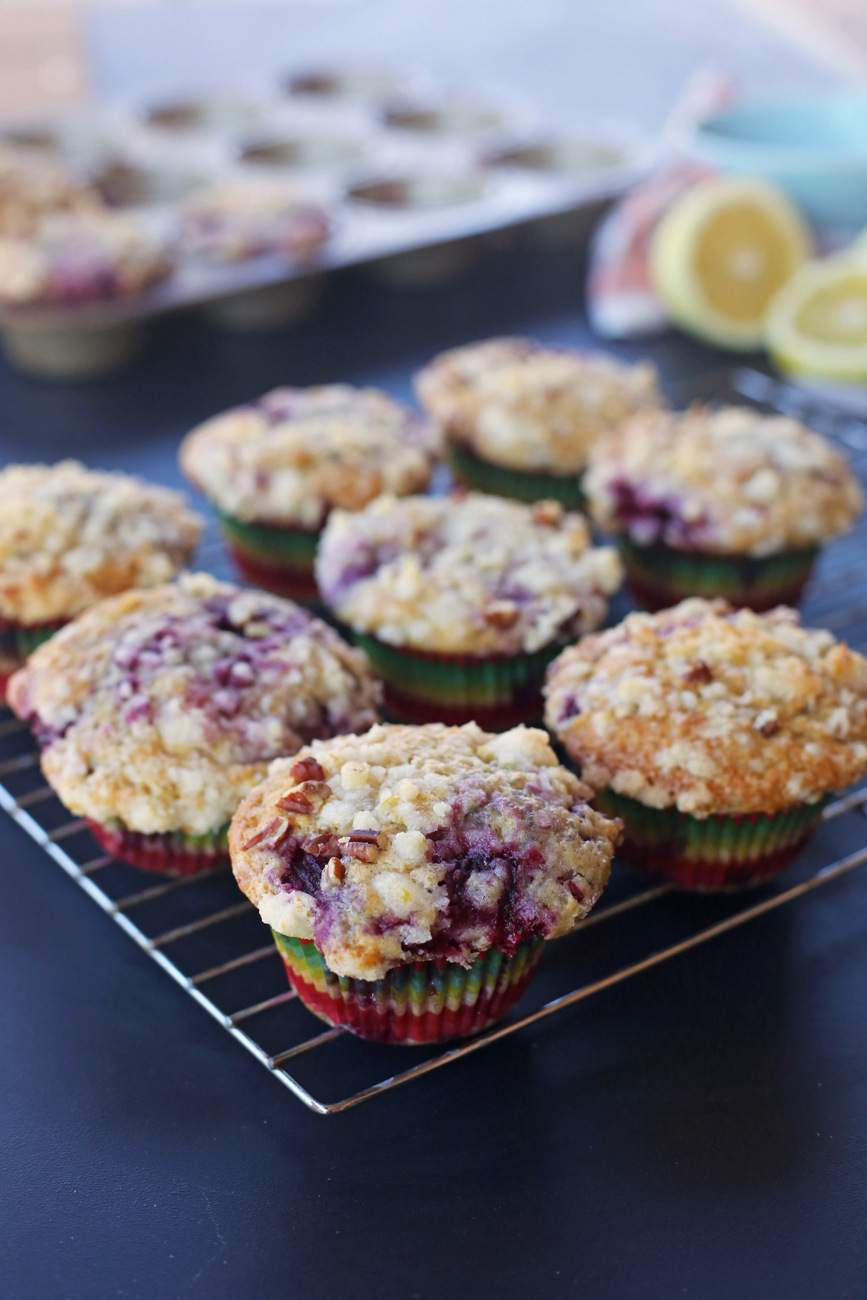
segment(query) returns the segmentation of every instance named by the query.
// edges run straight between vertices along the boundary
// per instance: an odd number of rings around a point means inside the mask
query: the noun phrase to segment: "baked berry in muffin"
[[[787,416],[768,416],[746,406],[711,409],[698,405],[685,412],[643,412],[592,449],[584,486],[598,526],[618,535],[630,582],[639,600],[652,610],[668,606],[687,596],[718,596],[759,610],[797,601],[821,545],[847,528],[863,509],[863,497],[843,455],[827,439]]]
[[[178,493],[125,474],[91,471],[71,459],[52,465],[9,465],[0,472],[0,694],[8,676],[37,644],[95,601],[131,587],[146,587],[166,582],[190,560],[201,534],[202,522]]]
[[[733,609],[721,600],[690,599],[665,612],[631,615],[618,627],[584,638],[550,665],[547,687],[546,721],[597,793],[596,805],[623,818],[625,826],[624,854],[647,871],[688,887],[715,889],[754,883],[776,873],[791,861],[819,820],[828,794],[867,775],[867,660],[825,631],[802,628],[797,612],[784,607],[762,614]]]
[[[257,401],[216,416],[192,431],[182,443],[180,458],[185,475],[217,506],[227,540],[242,574],[261,586],[300,598],[316,599],[313,563],[319,533],[332,507],[356,511],[382,492],[405,494],[426,489],[436,461],[439,441],[430,425],[384,392],[342,385],[275,389]]]
[[[323,534],[315,568],[324,603],[349,628],[385,680],[387,706],[397,716],[408,721],[479,721],[498,729],[541,716],[540,688],[546,665],[564,644],[604,621],[608,597],[617,590],[623,573],[614,548],[592,548],[586,520],[551,501],[529,505],[477,493],[448,497],[381,497],[358,513],[334,512]]]
[[[323,208],[284,186],[253,182],[247,178],[243,183],[226,183],[203,190],[193,195],[183,204],[179,225],[179,241],[187,253],[209,262],[232,263],[268,255],[279,255],[298,263],[311,258],[326,241],[330,230],[329,217]]]
[[[272,758],[295,751],[312,739],[368,728],[376,718],[379,689],[360,653],[347,646],[332,629],[289,601],[219,582],[205,574],[183,574],[177,583],[129,593],[98,603],[38,650],[8,684],[9,702],[18,715],[30,721],[43,748],[42,767],[47,780],[70,812],[87,819],[97,837],[111,852],[139,867],[185,873],[226,861],[226,825],[241,800],[264,775]]]
[[[506,1012],[520,996],[547,940],[570,932],[593,906],[606,882],[619,825],[588,806],[589,790],[557,761],[544,733],[519,727],[495,737],[470,724],[459,729],[436,724],[419,727],[375,726],[367,734],[317,742],[272,765],[268,778],[251,792],[234,816],[229,837],[233,868],[240,887],[272,929],[291,982],[307,1005],[320,1016],[369,1038],[393,1042],[433,1041],[477,1031]]]
[[[527,501],[552,498],[573,509],[583,506],[582,476],[591,446],[640,409],[661,405],[655,370],[648,364],[629,367],[607,356],[542,345],[522,338],[498,338],[454,349],[435,358],[416,377],[418,400],[445,431],[454,474],[468,486]]]

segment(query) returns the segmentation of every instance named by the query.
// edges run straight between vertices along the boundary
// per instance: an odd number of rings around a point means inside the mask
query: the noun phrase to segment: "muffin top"
[[[508,468],[567,475],[584,469],[590,446],[638,410],[661,405],[655,369],[649,363],[630,367],[604,355],[544,346],[522,338],[498,338],[451,350],[439,355],[416,376],[416,390],[421,403],[446,431],[483,459]]]
[[[640,546],[660,542],[675,548],[759,556],[815,545],[847,528],[863,509],[863,497],[843,455],[825,438],[789,417],[765,415],[747,407],[708,408],[696,405],[683,413],[660,411],[642,413],[593,448],[584,484],[595,520],[607,531],[625,532]]]
[[[225,183],[200,191],[185,201],[180,215],[179,240],[186,251],[207,261],[229,263],[244,261],[254,257],[277,254],[299,261],[311,257],[327,239],[330,229],[327,213],[318,205],[281,186],[252,181],[247,177],[242,183]]]
[[[366,729],[376,720],[379,689],[360,653],[349,648],[331,628],[287,600],[222,583],[205,574],[182,575],[178,582],[145,591],[130,591],[94,606],[38,649],[8,684],[9,703],[19,716],[31,720],[43,748],[42,771],[69,810],[102,823],[116,819],[132,830],[147,833],[180,830],[199,835],[224,825],[248,791],[264,777],[271,759],[295,751],[313,738]]]
[[[182,494],[124,474],[90,470],[70,459],[53,465],[9,465],[0,472],[0,618],[30,626],[70,618],[101,598],[135,586],[147,587],[168,581],[191,558],[202,531],[202,519],[188,507]]]
[[[139,219],[131,215],[95,210],[63,213],[46,217],[28,237],[0,237],[0,300],[12,306],[52,305],[57,306],[116,299],[139,294],[170,276],[173,265],[163,244]]]
[[[566,513],[557,502],[541,502],[532,506],[476,492],[447,497],[380,497],[359,513],[334,512],[324,532],[317,557],[316,576],[325,602],[356,631],[370,633],[383,642],[446,654],[503,655],[535,651],[600,625],[607,610],[607,597],[617,590],[623,576],[620,562],[613,548],[592,548],[587,523],[580,514]]]
[[[782,607],[761,615],[744,608],[733,612],[726,602],[691,599],[658,614],[631,614],[620,626],[585,638],[554,661],[548,672],[546,720],[595,789],[608,788],[655,808],[672,807],[693,815],[775,812],[817,799],[867,774],[867,660],[823,630],[803,629],[796,611]]]
[[[26,156],[19,150],[0,144],[0,237],[25,238],[34,233],[45,216],[56,212],[91,210],[100,206],[97,197],[90,189],[53,162]]]
[[[384,491],[400,495],[425,489],[430,479],[438,448],[437,436],[429,424],[382,391],[337,384],[319,387],[275,389],[253,403],[216,416],[193,430],[182,443],[179,460],[186,475],[223,511],[241,520],[316,529],[334,506],[356,511]]]
[[[586,805],[592,792],[558,762],[542,731],[521,727],[493,736],[472,723],[465,726],[374,726],[366,735],[313,743],[292,758],[275,761],[266,780],[248,795],[233,819],[229,837],[233,868],[241,889],[259,909],[264,921],[279,933],[313,940],[335,973],[363,979],[379,979],[393,968],[418,959],[439,958],[466,966],[492,948],[511,956],[521,941],[534,936],[553,938],[570,931],[588,912],[604,887],[620,825]]]

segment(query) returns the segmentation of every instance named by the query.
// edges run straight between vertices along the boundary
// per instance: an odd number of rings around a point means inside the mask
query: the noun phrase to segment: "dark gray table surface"
[[[867,874],[863,871],[457,1064],[333,1118],[311,1115],[169,981],[18,828],[0,813],[0,1085],[4,1177],[0,1229],[0,1292],[17,1300],[92,1300],[103,1297],[343,1297],[347,1300],[571,1296],[612,1300],[863,1297],[867,1292],[864,1226],[867,1195]],[[572,343],[590,340],[581,315],[581,267],[568,253],[493,254],[460,284],[422,293],[386,292],[357,272],[338,281],[309,325],[262,338],[228,339],[189,319],[166,323],[142,364],[124,376],[80,386],[50,385],[0,371],[0,458],[51,459],[69,453],[176,484],[175,445],[193,422],[280,382],[372,381],[406,396],[413,368],[442,346],[494,332],[517,330]],[[670,337],[647,348],[673,382],[719,365],[722,357]]]

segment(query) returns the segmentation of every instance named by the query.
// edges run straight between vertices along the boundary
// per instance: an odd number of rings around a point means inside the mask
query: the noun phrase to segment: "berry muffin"
[[[282,186],[256,183],[247,179],[242,183],[227,183],[202,190],[185,201],[180,214],[179,242],[186,253],[211,263],[236,263],[267,255],[279,255],[293,262],[303,262],[313,257],[327,239],[330,229],[328,215],[321,207]]]
[[[581,641],[551,664],[547,686],[546,721],[597,793],[595,806],[624,819],[624,856],[649,873],[688,888],[712,890],[759,883],[783,869],[793,859],[818,822],[829,793],[867,775],[867,660],[824,631],[803,628],[795,611],[782,607],[760,615],[746,608],[735,611],[722,600],[691,599],[666,612],[630,615],[621,625]]]
[[[31,722],[43,750],[42,767],[47,780],[69,811],[86,819],[100,843],[119,858],[146,869],[186,874],[227,861],[226,826],[243,796],[265,776],[269,761],[314,739],[367,728],[376,720],[379,689],[360,653],[347,646],[332,629],[288,601],[218,582],[207,574],[183,574],[177,583],[128,592],[94,606],[37,651],[8,684],[9,702],[17,714]]]
[[[370,1039],[394,1043],[435,1042],[481,1030],[510,1010],[523,992],[547,940],[566,934],[589,912],[606,883],[619,825],[586,804],[592,792],[558,762],[543,732],[520,727],[495,737],[470,724],[459,729],[436,724],[421,727],[375,726],[366,734],[316,743],[272,765],[268,778],[251,792],[234,816],[229,837],[233,868],[240,887],[272,929],[290,981],[306,1005],[320,1017]]]
[[[359,513],[335,512],[325,528],[315,567],[324,603],[350,630],[386,683],[386,702],[392,714],[403,721],[476,721],[497,730],[542,716],[541,686],[546,666],[562,646],[604,621],[608,599],[621,583],[622,569],[614,548],[592,548],[586,520],[551,501],[529,505],[471,492],[450,497],[380,497]]]
[[[90,189],[53,162],[25,157],[22,151],[0,144],[0,238],[25,238],[33,234],[47,215],[68,212],[92,211],[100,206],[97,196]]]
[[[427,488],[436,462],[439,441],[429,424],[383,392],[330,384],[322,387],[276,389],[253,403],[216,416],[192,431],[181,445],[180,461],[187,478],[217,506],[225,535],[241,574],[259,585],[297,599],[316,600],[317,592],[312,568],[320,531],[332,507],[357,511],[382,492],[403,495]]]
[[[39,643],[95,601],[131,587],[148,587],[168,581],[191,559],[202,531],[202,519],[189,508],[181,494],[123,474],[92,471],[72,460],[52,465],[11,465],[0,471],[0,698],[7,678]]]
[[[627,366],[605,355],[540,345],[524,338],[499,338],[454,349],[438,356],[416,376],[417,397],[446,434],[452,468],[457,478],[471,487],[530,502],[551,497],[570,509],[583,507],[582,477],[591,445],[638,411],[662,405],[655,369],[649,365]]]
[[[765,415],[751,408],[730,407],[717,410],[696,406],[685,412],[645,412],[592,448],[584,485],[594,519],[603,530],[617,534],[631,587],[642,604],[651,609],[665,608],[688,596],[721,597],[759,610],[797,602],[821,544],[846,529],[863,509],[863,497],[843,455],[828,440],[789,417]]]

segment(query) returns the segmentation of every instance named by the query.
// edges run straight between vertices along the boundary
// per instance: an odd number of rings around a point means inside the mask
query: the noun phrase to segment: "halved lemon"
[[[698,183],[668,210],[655,229],[650,248],[650,271],[655,288],[674,321],[684,329],[719,346],[740,349],[756,347],[763,342],[765,313],[774,296],[809,255],[811,243],[808,228],[796,208],[782,193],[764,181],[746,178],[717,178]]]
[[[791,373],[859,383],[867,381],[867,261],[850,253],[806,263],[774,299],[768,313],[766,331],[767,346],[778,365]]]

